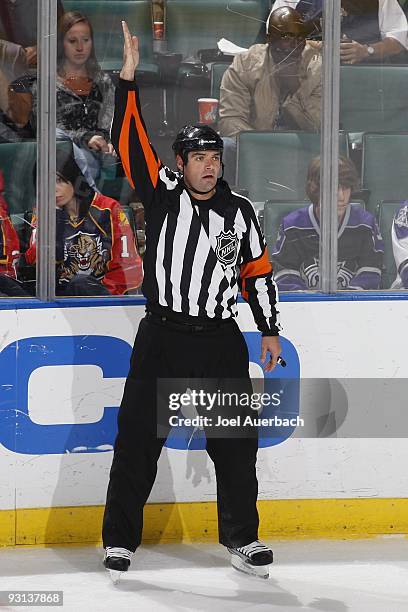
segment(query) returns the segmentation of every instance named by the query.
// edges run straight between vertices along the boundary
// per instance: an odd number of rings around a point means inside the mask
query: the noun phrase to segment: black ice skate
[[[126,572],[128,570],[133,553],[125,548],[115,547],[106,547],[105,554],[103,562],[105,567],[110,572],[110,577],[115,585],[118,583],[122,572]]]
[[[273,552],[263,544],[257,540],[245,546],[234,548],[227,547],[231,555],[231,563],[233,567],[239,571],[265,579],[269,578],[269,565],[273,563]]]

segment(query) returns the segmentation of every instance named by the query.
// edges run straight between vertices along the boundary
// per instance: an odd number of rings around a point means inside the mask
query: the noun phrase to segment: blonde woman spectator
[[[85,161],[80,165],[87,178],[91,175],[93,179],[97,178],[104,154],[113,154],[113,148],[108,137],[113,114],[114,94],[113,84],[109,75],[101,70],[96,58],[94,46],[92,25],[84,15],[78,12],[66,12],[60,20],[58,30],[57,87],[57,137],[61,139],[69,139],[80,149]],[[38,85],[36,75],[29,75],[14,82],[11,87],[10,93],[9,116],[20,127],[29,125],[35,136],[38,99]]]

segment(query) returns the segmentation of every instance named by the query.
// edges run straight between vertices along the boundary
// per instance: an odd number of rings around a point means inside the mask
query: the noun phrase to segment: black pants
[[[59,286],[57,285],[56,294],[62,296],[96,296],[103,295],[110,296],[111,294],[102,282],[91,276],[84,276],[78,275],[73,277],[70,281]]]
[[[157,462],[166,439],[157,437],[156,395],[156,378],[215,378],[224,377],[248,379],[248,352],[244,337],[234,321],[211,331],[186,332],[169,324],[158,324],[146,318],[140,322],[131,359],[131,364],[118,417],[118,433],[115,444],[103,524],[103,546],[123,547],[134,552],[141,542],[143,522],[143,508],[152,488],[157,472]],[[219,543],[230,547],[243,546],[257,539],[258,530],[256,460],[258,442],[256,438],[211,438],[207,436],[206,451],[215,465],[217,485]]]
[[[0,274],[0,297],[29,297],[29,293],[23,288],[23,284],[16,280],[4,274]]]

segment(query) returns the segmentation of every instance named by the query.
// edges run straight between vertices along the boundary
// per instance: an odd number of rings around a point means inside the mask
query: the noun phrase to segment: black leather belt
[[[231,324],[234,320],[232,317],[227,319],[219,319],[213,322],[209,322],[208,324],[198,325],[186,322],[176,321],[169,317],[148,311],[145,314],[147,319],[159,324],[168,326],[169,328],[178,329],[184,332],[189,332],[193,333],[198,332],[203,332],[216,330],[228,324]]]

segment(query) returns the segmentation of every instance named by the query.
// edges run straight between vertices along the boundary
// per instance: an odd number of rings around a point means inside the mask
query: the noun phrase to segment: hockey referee
[[[233,193],[222,177],[222,140],[213,129],[205,125],[186,126],[179,132],[173,145],[178,172],[173,172],[162,165],[150,143],[142,116],[135,71],[139,62],[138,39],[131,35],[124,21],[124,63],[116,93],[112,140],[132,187],[136,189],[144,205],[146,222],[143,293],[147,300],[146,315],[139,325],[118,418],[118,433],[115,444],[103,524],[104,563],[114,579],[128,569],[133,554],[141,541],[144,506],[154,483],[158,461],[165,439],[157,437],[156,386],[158,378],[232,378],[249,380],[249,360],[246,342],[236,323],[238,287],[249,304],[262,337],[260,361],[265,362],[268,352],[270,357],[264,369],[270,372],[275,366],[281,351],[276,307],[277,293],[265,244],[252,204],[245,198]],[[258,540],[258,530],[256,460],[258,442],[256,438],[212,438],[207,436],[206,450],[214,463],[217,482],[219,540],[232,554],[231,561],[249,573],[264,572],[273,559],[272,551]]]

